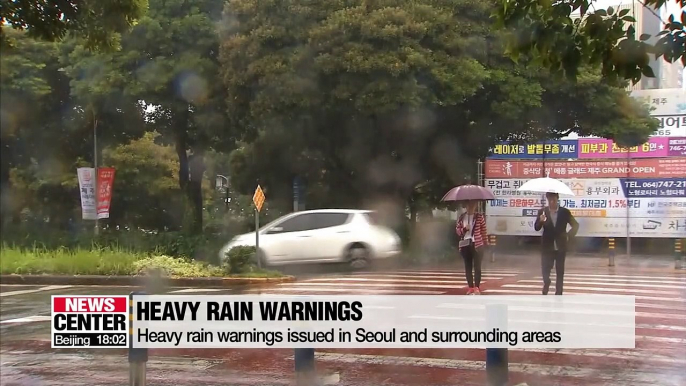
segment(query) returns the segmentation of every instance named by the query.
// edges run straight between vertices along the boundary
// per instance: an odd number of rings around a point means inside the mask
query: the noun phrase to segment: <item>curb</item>
[[[186,278],[180,278],[141,276],[111,276],[89,275],[67,276],[69,275],[0,275],[0,284],[50,285],[82,285],[105,286],[140,286],[149,284],[151,280],[161,280],[168,286],[209,288],[214,287],[229,287],[243,285],[264,285],[278,283],[293,282],[296,278],[293,276],[287,276],[275,278],[252,278],[230,277]]]

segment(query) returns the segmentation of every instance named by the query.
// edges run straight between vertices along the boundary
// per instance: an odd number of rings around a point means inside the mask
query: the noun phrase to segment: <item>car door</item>
[[[267,230],[264,235],[265,242],[264,249],[273,264],[282,264],[302,259],[299,246],[302,244],[304,237],[302,236],[303,232],[308,230],[311,226],[311,214],[297,214],[277,224]]]
[[[327,212],[325,213],[313,213],[310,224],[310,229],[299,233],[299,238],[303,240],[302,246],[308,248],[302,248],[301,254],[303,259],[310,261],[337,260],[340,256],[341,252],[349,242],[350,232],[345,226],[352,214],[343,212],[338,213],[334,212]]]

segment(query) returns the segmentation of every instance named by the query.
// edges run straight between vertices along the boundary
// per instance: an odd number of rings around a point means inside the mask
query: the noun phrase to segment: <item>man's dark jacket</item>
[[[557,220],[555,225],[553,225],[552,217],[550,212],[550,208],[539,209],[534,226],[535,230],[540,231],[543,227],[543,232],[541,240],[541,245],[544,252],[554,251],[554,242],[557,241],[557,245],[558,251],[567,252],[568,237],[567,228],[571,224],[571,229],[569,232],[569,238],[574,237],[578,231],[579,225],[569,210],[563,207],[558,207]],[[545,223],[541,222],[540,217],[544,210],[547,217]]]

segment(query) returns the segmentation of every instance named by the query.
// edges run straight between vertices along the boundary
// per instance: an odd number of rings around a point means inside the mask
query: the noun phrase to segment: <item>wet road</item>
[[[602,294],[636,294],[637,349],[631,350],[542,350],[530,349],[510,350],[510,385],[637,385],[686,386],[686,293],[686,271],[643,266],[624,269],[603,267],[599,264],[570,264],[565,279],[565,293]],[[0,355],[2,362],[0,384],[5,385],[125,385],[129,376],[125,352],[114,350],[50,350],[50,296],[56,294],[126,294],[138,288],[124,287],[61,286],[16,286],[0,285]],[[317,352],[317,369],[326,376],[329,384],[365,386],[382,385],[485,385],[485,351],[476,349],[448,350],[396,350],[322,350]],[[151,350],[148,374],[148,385],[293,385],[293,350],[214,350]],[[464,294],[466,289],[461,266],[454,269],[386,270],[350,274],[333,272],[311,273],[296,282],[263,287],[245,287],[230,289],[167,288],[160,292],[198,294],[267,293],[282,294]],[[541,277],[534,263],[525,268],[485,263],[482,288],[485,294],[540,294]]]

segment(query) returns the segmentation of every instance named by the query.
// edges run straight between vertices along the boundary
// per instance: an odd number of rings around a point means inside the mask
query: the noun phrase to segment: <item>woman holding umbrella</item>
[[[444,196],[443,201],[462,201],[466,210],[459,218],[456,223],[456,232],[460,239],[458,246],[465,264],[465,271],[468,287],[467,295],[480,295],[481,267],[484,247],[488,245],[488,238],[485,217],[483,214],[477,211],[478,203],[484,200],[490,200],[495,198],[489,189],[476,185],[465,185],[453,189]]]

